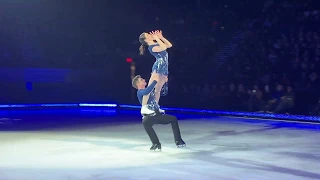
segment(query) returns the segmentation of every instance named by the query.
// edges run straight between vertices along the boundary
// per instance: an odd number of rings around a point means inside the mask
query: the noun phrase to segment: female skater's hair
[[[139,41],[141,44],[140,49],[139,47],[140,55],[143,55],[145,50],[145,47],[148,46],[148,45],[145,40],[146,39],[145,34],[146,33],[142,33],[139,37]]]

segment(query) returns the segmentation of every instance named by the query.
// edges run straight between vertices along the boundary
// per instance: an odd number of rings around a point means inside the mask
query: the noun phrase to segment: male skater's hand
[[[165,77],[165,82],[168,82],[168,77]]]
[[[155,75],[154,78],[154,80],[158,81],[157,82],[157,84],[160,80],[160,76],[159,75]]]
[[[152,73],[152,74],[149,81],[151,82],[155,80],[156,82],[157,80],[157,84],[160,80],[160,76],[158,74],[154,73]]]

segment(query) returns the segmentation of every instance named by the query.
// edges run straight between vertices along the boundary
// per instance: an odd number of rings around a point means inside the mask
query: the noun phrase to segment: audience
[[[320,22],[318,10],[312,8],[311,1],[304,3],[295,2],[291,4],[285,1],[282,3],[271,3],[265,8],[262,16],[258,18],[254,25],[254,29],[250,30],[250,34],[240,46],[239,50],[235,52],[214,73],[211,69],[211,76],[206,76],[210,70],[205,69],[207,73],[199,74],[206,83],[214,83],[211,89],[208,89],[209,85],[202,86],[202,82],[199,81],[198,85],[193,84],[192,87],[184,84],[185,93],[191,92],[188,90],[196,87],[203,88],[204,96],[211,92],[210,101],[218,102],[220,103],[208,103],[208,107],[213,108],[230,110],[255,111],[274,113],[294,113],[315,114],[319,105],[314,99],[318,99],[320,90],[319,84],[320,60],[320,44],[319,31],[320,27],[316,22]],[[199,67],[191,67],[202,69],[206,66],[212,68],[218,64],[199,63],[203,65]],[[187,70],[190,66],[183,64],[185,69],[181,71],[181,76],[185,76]],[[311,106],[311,111],[304,108],[309,105]],[[193,101],[193,103],[205,103],[201,101]],[[228,89],[224,84],[229,83]],[[237,92],[234,88],[238,85]]]
[[[299,1],[274,0],[258,1],[233,1],[229,3],[222,1],[196,1],[184,4],[167,0],[156,5],[146,3],[141,13],[132,13],[132,21],[128,22],[132,28],[132,42],[125,42],[129,39],[120,40],[121,34],[115,31],[107,34],[105,29],[111,25],[97,14],[91,14],[89,18],[95,19],[99,17],[98,21],[87,22],[91,24],[85,31],[77,26],[76,22],[70,21],[71,25],[63,27],[56,26],[45,17],[38,19],[41,23],[30,26],[28,30],[32,31],[40,29],[42,33],[26,36],[24,32],[26,29],[19,27],[4,15],[0,17],[0,22],[7,28],[0,29],[0,56],[3,60],[0,65],[11,67],[18,63],[42,67],[58,67],[86,69],[97,69],[102,67],[106,71],[116,72],[115,67],[124,66],[119,59],[131,56],[135,61],[139,74],[149,74],[150,68],[140,68],[146,66],[143,58],[153,58],[148,56],[140,57],[137,50],[139,44],[136,33],[145,28],[162,27],[164,32],[174,44],[174,48],[170,49],[169,98],[164,98],[164,102],[180,106],[240,111],[304,114],[320,115],[320,83],[319,79],[320,67],[320,12],[311,0]],[[19,16],[21,22],[28,22],[33,16]],[[14,47],[13,43],[23,39],[24,44],[19,44],[20,48]],[[125,23],[120,23],[118,29],[126,29]],[[113,67],[107,59],[116,59]],[[43,49],[38,52],[33,49],[36,45]],[[112,48],[105,39],[112,40]],[[69,18],[78,18],[76,14]],[[153,15],[146,17],[144,13]],[[40,41],[49,37],[48,41]],[[178,5],[180,11],[175,10]],[[122,13],[115,11],[109,13]],[[164,5],[168,3],[172,6]]]

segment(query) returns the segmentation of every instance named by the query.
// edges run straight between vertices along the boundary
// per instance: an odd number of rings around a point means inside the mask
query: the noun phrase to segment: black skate
[[[176,143],[177,148],[184,147],[186,146],[186,143],[182,140],[174,142]]]
[[[151,152],[152,150],[155,151],[158,149],[160,152],[161,150],[161,144],[160,143],[158,144],[153,144],[150,149]]]

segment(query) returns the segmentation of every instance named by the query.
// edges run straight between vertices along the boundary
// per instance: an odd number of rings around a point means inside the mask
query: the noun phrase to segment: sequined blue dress
[[[157,44],[153,44],[148,47],[149,52],[154,56],[156,60],[152,67],[152,72],[155,72],[164,75],[168,76],[169,74],[168,68],[169,64],[168,59],[168,54],[166,50],[159,52],[154,52],[153,53],[152,48],[159,45]],[[162,88],[161,91],[161,96],[166,96],[168,93],[168,83],[165,83]]]

